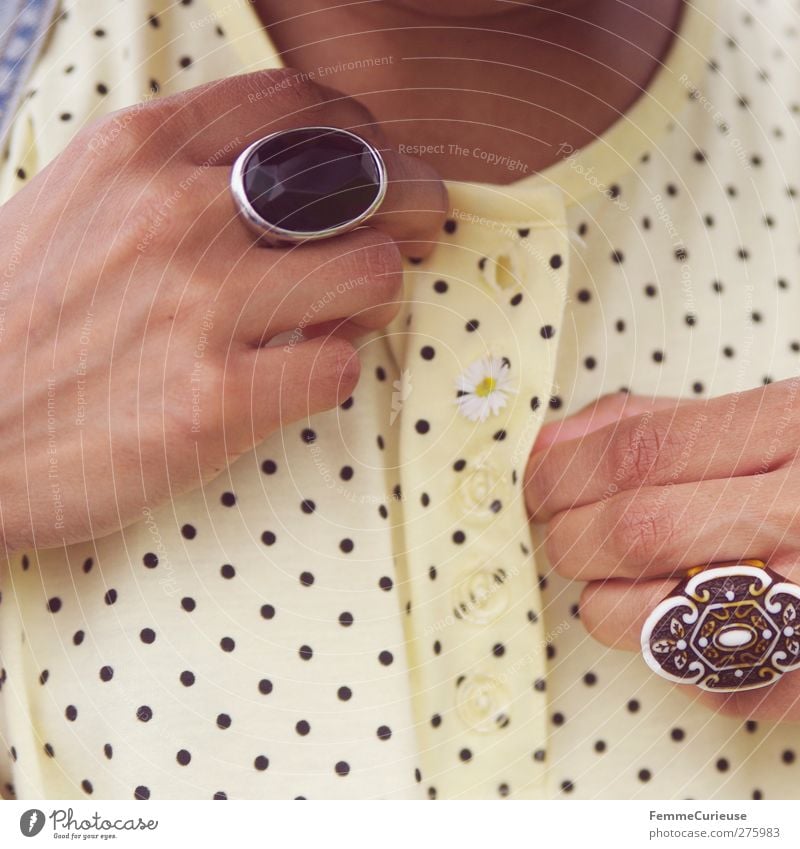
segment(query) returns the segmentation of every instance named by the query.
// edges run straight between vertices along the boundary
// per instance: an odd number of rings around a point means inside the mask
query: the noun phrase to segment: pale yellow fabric
[[[389,329],[362,343],[363,379],[349,403],[270,438],[208,486],[117,535],[61,551],[27,552],[0,566],[0,663],[5,670],[0,698],[0,734],[14,757],[0,763],[1,779],[21,797],[211,798],[336,797],[465,798],[794,797],[800,790],[796,727],[745,724],[714,715],[651,674],[637,655],[608,651],[588,638],[576,615],[580,586],[552,575],[527,524],[520,479],[540,424],[617,389],[681,396],[721,394],[796,374],[800,349],[797,196],[800,180],[796,5],[697,2],[686,9],[677,40],[660,72],[632,110],[589,148],[511,186],[450,184],[451,216],[432,258],[407,267],[405,307]],[[245,2],[77,2],[56,26],[11,135],[0,182],[5,199],[61,151],[79,125],[117,108],[227,75],[280,64]],[[510,381],[506,407],[482,423],[464,417],[456,400],[456,379],[485,356],[506,360]]]

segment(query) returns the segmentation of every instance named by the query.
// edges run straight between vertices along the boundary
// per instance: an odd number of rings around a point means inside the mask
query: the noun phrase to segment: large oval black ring
[[[241,216],[265,244],[277,246],[335,237],[360,225],[376,212],[384,198],[387,186],[386,168],[380,153],[373,145],[354,133],[333,127],[316,126],[279,131],[256,141],[240,154],[233,166],[231,176],[231,190]]]

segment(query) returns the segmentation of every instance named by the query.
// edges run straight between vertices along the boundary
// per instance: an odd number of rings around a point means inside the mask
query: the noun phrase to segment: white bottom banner
[[[737,846],[800,847],[800,818],[797,814],[797,802],[619,802],[597,801],[534,802],[493,801],[479,802],[234,802],[0,802],[0,847],[33,847],[50,843],[103,842],[114,846],[177,847],[218,845],[232,842],[237,847],[276,845],[395,849],[414,847],[456,846],[460,849],[501,849],[505,840],[508,847],[522,846],[569,849],[586,845],[596,849],[641,849],[645,847],[700,847],[705,840],[709,846],[731,849]]]

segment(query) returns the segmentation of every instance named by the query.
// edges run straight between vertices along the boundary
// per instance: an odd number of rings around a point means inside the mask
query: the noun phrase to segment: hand
[[[98,537],[143,517],[141,513],[213,478],[235,458],[283,424],[335,406],[352,393],[360,371],[350,337],[386,324],[396,313],[401,277],[401,250],[421,256],[429,251],[444,219],[447,193],[431,168],[388,149],[370,114],[356,102],[283,69],[231,78],[119,112],[82,131],[54,162],[0,209],[0,267],[6,269],[0,342],[0,530],[6,553],[29,546],[46,547]],[[237,154],[255,139],[279,129],[305,125],[332,125],[355,130],[372,141],[384,153],[390,184],[384,205],[368,226],[339,238],[288,249],[261,249],[236,215],[228,187],[230,166]],[[270,338],[301,328],[306,338],[285,346],[263,347]]]
[[[532,521],[545,523],[545,546],[551,565],[565,577],[588,581],[580,600],[580,618],[589,632],[607,646],[639,652],[641,627],[651,611],[691,566],[749,558],[759,558],[790,580],[800,583],[800,377],[745,392],[699,401],[617,395],[605,397],[566,420],[544,426],[529,461],[526,476],[526,500]],[[714,708],[728,714],[775,720],[800,720],[800,674],[789,673],[772,686],[731,695],[703,693],[693,686],[685,688]]]

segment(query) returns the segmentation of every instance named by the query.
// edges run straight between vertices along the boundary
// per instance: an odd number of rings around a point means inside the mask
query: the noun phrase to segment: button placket
[[[403,495],[405,556],[411,612],[407,619],[412,672],[421,748],[430,772],[437,775],[438,796],[483,797],[497,792],[490,778],[501,768],[509,783],[533,787],[531,779],[543,772],[539,762],[519,761],[520,750],[543,748],[546,736],[546,702],[531,684],[545,674],[540,622],[525,614],[540,607],[535,566],[530,561],[528,525],[519,476],[544,411],[530,399],[549,397],[556,347],[536,332],[540,326],[560,326],[565,287],[555,284],[550,258],[567,253],[562,200],[548,191],[519,193],[519,213],[499,231],[486,219],[461,212],[444,245],[407,274],[408,316],[397,322],[392,348],[400,370],[410,369],[414,389],[403,406],[400,463]],[[492,195],[458,187],[451,196],[456,209],[491,207]],[[435,348],[435,357],[418,356],[425,345]],[[486,735],[494,737],[488,749],[482,741]]]

